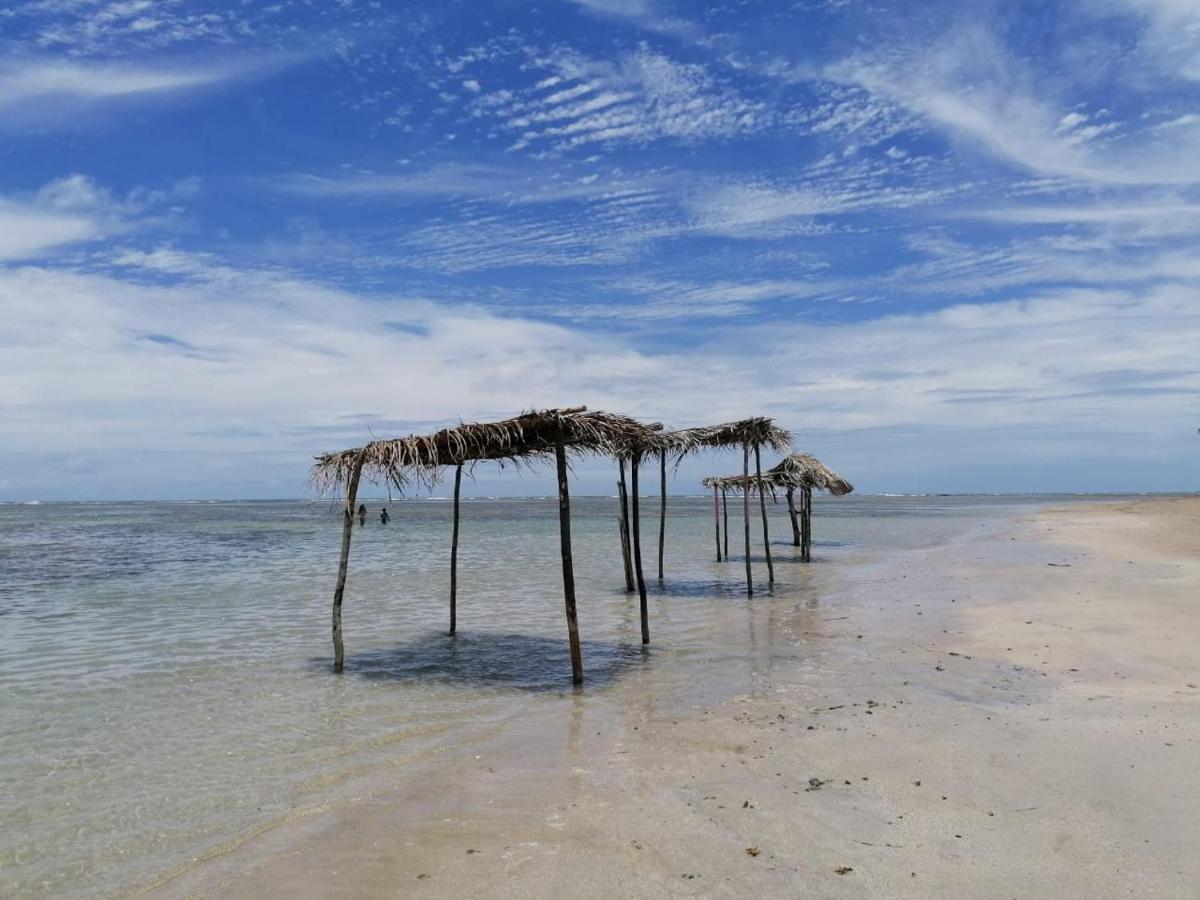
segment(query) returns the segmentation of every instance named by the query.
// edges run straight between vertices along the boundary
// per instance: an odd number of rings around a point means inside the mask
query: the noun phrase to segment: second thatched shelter
[[[702,483],[713,490],[717,540],[717,561],[721,560],[721,538],[720,507],[724,506],[725,541],[724,546],[725,557],[728,558],[728,529],[727,492],[741,492],[746,499],[753,493],[758,493],[765,514],[765,497],[769,492],[774,498],[778,490],[783,490],[787,498],[789,515],[793,530],[793,544],[801,548],[801,561],[811,561],[811,514],[813,489],[824,490],[835,496],[847,494],[853,490],[853,485],[810,454],[794,453],[786,457],[770,469],[752,476],[748,474],[705,477]],[[801,492],[801,504],[798,511],[795,502],[795,492],[798,488]]]
[[[744,450],[744,469],[749,473],[749,454],[753,448],[757,467],[761,469],[760,452],[763,447],[784,453],[790,446],[792,434],[765,417],[752,417],[734,422],[669,431],[654,431],[643,436],[642,442],[628,444],[626,453],[618,457],[619,465],[618,496],[620,504],[620,536],[625,568],[626,590],[639,592],[643,623],[646,619],[646,586],[641,562],[638,476],[641,464],[648,457],[658,456],[660,472],[660,489],[658,575],[660,581],[664,576],[664,555],[666,520],[666,477],[668,460],[673,458],[676,466],[688,454],[705,448],[728,449],[740,447]],[[745,507],[747,555],[747,593],[753,593],[749,555],[749,509],[747,500]],[[630,463],[632,497],[625,481],[625,461]],[[773,568],[768,549],[767,554],[769,577],[773,583]],[[765,507],[763,513],[764,535],[767,529]],[[643,624],[643,638],[647,640]]]
[[[805,453],[792,453],[765,473],[778,486],[784,488],[788,503],[788,509],[793,531],[793,544],[801,548],[801,559],[806,562],[811,560],[811,527],[812,493],[814,489],[826,491],[835,496],[842,496],[853,491],[853,485],[812,455]],[[801,504],[798,512],[795,503],[795,492],[798,487],[801,492]]]
[[[743,477],[750,482],[749,458],[752,450],[755,461],[755,477],[762,479],[761,450],[765,448],[782,453],[791,448],[792,434],[776,425],[772,419],[765,417],[753,417],[712,426],[683,429],[666,434],[678,446],[678,459],[698,448],[743,448]],[[753,595],[753,584],[750,554],[749,491],[744,491],[743,502],[747,595]],[[765,499],[760,493],[760,507],[769,584],[774,584],[774,568],[770,551]]]

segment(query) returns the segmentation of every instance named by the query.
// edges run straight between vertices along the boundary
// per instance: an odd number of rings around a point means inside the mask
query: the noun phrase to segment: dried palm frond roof
[[[372,481],[385,481],[402,490],[410,482],[432,487],[446,467],[488,460],[503,462],[539,461],[553,454],[559,441],[571,453],[628,456],[638,448],[651,444],[662,425],[642,423],[628,416],[595,411],[580,407],[528,411],[510,419],[487,423],[463,423],[426,435],[373,441],[365,446],[317,456],[312,472],[312,484],[323,493],[348,484],[355,468],[361,464],[363,475]]]
[[[779,463],[760,475],[750,475],[708,476],[701,481],[705,487],[742,492],[748,484],[751,491],[769,490],[773,493],[778,488],[808,487],[827,491],[837,497],[853,491],[853,486],[831,469],[809,454],[795,453],[786,457]]]
[[[826,491],[835,496],[840,496],[853,492],[853,485],[812,455],[804,453],[793,453],[786,457],[779,463],[764,474],[773,478],[778,485],[795,487],[804,486]]]
[[[668,453],[677,453],[680,457],[700,448],[729,448],[748,445],[770,449],[782,453],[790,449],[792,436],[790,432],[775,425],[772,419],[764,417],[753,417],[733,422],[669,431],[657,436],[660,445],[654,449],[665,448]]]

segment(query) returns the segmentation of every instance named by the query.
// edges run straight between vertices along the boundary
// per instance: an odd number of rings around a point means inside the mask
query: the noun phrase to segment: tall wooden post
[[[619,458],[619,489],[621,520],[620,527],[622,539],[622,548],[626,585],[626,591],[632,593],[635,589],[633,570],[630,525],[629,495],[626,481],[625,460]]]
[[[632,593],[635,589],[630,540],[628,495],[625,478],[625,464],[623,458],[619,463],[619,471],[618,492],[620,517],[619,522],[619,530],[626,589],[626,593]]]
[[[760,501],[760,506],[763,530],[764,547],[768,571],[768,583],[773,585],[774,581],[773,567],[768,530],[768,520],[765,499],[765,490],[762,480],[760,450],[759,446],[756,442],[754,449],[756,472],[756,479]]]
[[[723,515],[723,527],[724,537],[723,541],[724,549],[724,557],[727,562],[729,558],[729,520],[727,496],[727,492],[726,488],[722,487],[721,491]]]
[[[634,567],[640,602],[640,609],[642,640],[643,645],[649,643],[648,610],[647,598],[640,545],[639,475],[640,454],[634,454],[631,459],[630,473],[632,493],[631,502]]]
[[[802,535],[802,561],[811,561],[811,527],[812,487],[805,484],[802,488],[801,517]]]
[[[795,502],[795,490],[794,486],[789,486],[786,491],[786,496],[789,516],[793,533],[793,545],[797,547],[802,545],[801,534]]]
[[[560,547],[566,615],[568,629],[573,683],[580,684],[583,680],[583,672],[578,628],[571,542],[569,493],[565,449],[560,426],[560,430],[555,449],[558,483],[560,526]]]
[[[750,448],[748,442],[744,446],[744,470],[743,493],[744,501],[743,505],[745,546],[745,564],[747,583],[747,595],[752,597],[753,589],[750,549],[750,534],[749,511],[750,500],[749,465]]]
[[[719,563],[722,559],[721,546],[720,502],[719,489],[715,483],[713,487],[714,499],[714,519],[716,546],[716,559]]]
[[[666,493],[667,480],[666,451],[664,448],[660,453],[660,513],[658,555],[658,578],[661,582],[664,577],[664,556],[666,513],[667,491]]]
[[[341,613],[347,574],[355,506],[358,488],[365,457],[361,453],[353,466],[347,486],[346,504],[343,513],[343,529],[339,565],[332,610],[332,635],[334,647],[334,671],[338,673],[343,672],[344,656]]]
[[[462,473],[462,463],[456,465],[454,487],[452,541],[450,567],[450,617],[449,634],[453,635],[456,631],[457,563],[460,514],[460,493]]]

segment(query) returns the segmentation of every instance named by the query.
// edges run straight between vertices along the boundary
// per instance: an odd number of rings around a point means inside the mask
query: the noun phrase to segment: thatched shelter
[[[752,493],[757,493],[764,504],[768,492],[774,498],[779,490],[785,491],[792,526],[794,545],[801,547],[801,559],[808,562],[811,558],[811,514],[813,489],[824,490],[838,497],[854,490],[851,484],[810,454],[793,453],[765,472],[752,477],[747,475],[711,476],[703,479],[704,487],[714,490],[714,514],[717,519],[717,560],[721,559],[720,525],[718,509],[727,492],[742,493],[747,497]],[[725,520],[725,555],[728,556],[728,516],[726,503]],[[795,502],[795,492],[798,488],[801,492],[801,505],[798,511]]]
[[[743,448],[747,474],[750,450],[754,450],[757,466],[761,447],[767,447],[783,453],[790,447],[791,434],[764,417],[754,417],[735,422],[671,431],[652,430],[642,435],[640,442],[628,444],[626,453],[618,456],[619,476],[617,484],[620,507],[620,533],[627,591],[638,591],[643,625],[643,640],[648,641],[646,586],[641,555],[639,470],[645,458],[658,456],[660,470],[660,488],[658,578],[663,579],[666,517],[666,477],[668,460],[673,459],[676,466],[690,453],[706,448]],[[747,504],[745,513],[747,549],[747,592],[753,591],[749,559],[749,513]],[[626,485],[625,462],[630,463],[630,485]],[[768,551],[768,566],[772,583],[773,571]],[[763,509],[763,527],[766,534],[766,515]]]
[[[853,491],[853,485],[812,455],[804,453],[792,453],[769,470],[767,476],[773,479],[777,485],[785,489],[793,532],[794,546],[801,546],[801,559],[806,562],[811,560],[811,525],[812,493],[814,489],[826,491],[835,496],[842,496]],[[801,503],[798,515],[795,503],[795,492],[798,487],[801,492]]]
[[[344,658],[341,616],[358,487],[362,478],[390,485],[403,492],[411,485],[429,488],[439,481],[448,467],[455,468],[454,519],[451,560],[450,633],[456,630],[456,569],[461,475],[463,466],[485,461],[519,464],[546,462],[553,456],[557,468],[563,585],[574,683],[582,682],[583,675],[578,632],[571,547],[567,455],[607,455],[625,459],[650,443],[661,426],[644,424],[627,416],[588,411],[583,406],[527,412],[511,419],[488,423],[465,423],[427,435],[375,441],[361,447],[318,456],[312,471],[312,483],[323,492],[344,491],[346,499],[340,560],[333,604],[332,622],[335,671],[342,671]],[[648,641],[648,628],[643,621],[643,638]]]
[[[775,500],[775,484],[763,473],[737,475],[710,475],[700,483],[713,489],[713,520],[716,537],[716,562],[721,563],[721,518],[724,511],[725,525],[725,559],[730,558],[730,499],[727,494],[743,494],[743,510],[749,509],[750,494],[757,494],[763,511],[763,526],[762,533],[763,543],[767,548],[767,561],[770,565],[770,549],[766,518],[766,495]],[[746,558],[750,558],[750,530],[748,525],[746,529]]]
[[[783,453],[790,447],[791,437],[789,432],[776,426],[770,418],[754,417],[713,426],[702,426],[666,432],[658,436],[660,467],[660,515],[658,569],[659,580],[663,578],[663,563],[665,539],[666,477],[668,457],[673,457],[676,468],[688,454],[707,448],[731,448],[740,447],[747,452],[754,447],[757,460],[759,449],[764,446]],[[773,568],[770,573],[773,582]],[[752,590],[748,580],[748,589]]]
[[[791,448],[792,434],[776,425],[771,418],[753,417],[733,422],[678,430],[664,433],[660,438],[668,447],[663,456],[663,502],[665,507],[665,459],[668,454],[675,456],[676,464],[688,454],[704,448],[729,449],[740,447],[743,451],[743,477],[750,479],[749,462],[751,451],[754,455],[756,476],[761,477],[761,449],[766,448],[782,453]],[[749,493],[745,492],[743,503],[747,589],[748,596],[753,593],[753,586],[750,553]],[[769,583],[774,584],[774,569],[769,547],[767,518],[764,499],[760,497],[760,503]],[[664,529],[660,522],[660,536]]]

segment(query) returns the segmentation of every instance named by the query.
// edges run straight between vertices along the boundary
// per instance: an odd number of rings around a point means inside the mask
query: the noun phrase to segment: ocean
[[[355,527],[344,613],[346,672],[331,672],[330,607],[339,551],[341,508],[327,501],[0,504],[0,896],[86,898],[126,894],[262,831],[348,796],[404,781],[408,765],[519,727],[523,715],[573,695],[561,587],[556,499],[466,499],[462,505],[457,636],[446,636],[451,504],[444,501],[368,501],[367,527]],[[815,498],[813,564],[800,564],[783,505],[770,507],[777,585],[767,588],[757,508],[751,509],[756,596],[746,599],[739,501],[730,503],[730,561],[716,563],[711,497],[669,498],[664,582],[656,580],[657,498],[643,500],[643,552],[650,599],[651,645],[640,643],[637,597],[625,593],[613,498],[577,497],[572,502],[575,571],[586,682],[581,697],[599,702],[619,685],[654,685],[656,702],[689,703],[749,684],[775,646],[760,648],[745,608],[837,607],[840,571],[897,551],[938,545],[1011,514],[1056,501],[1055,497],[890,497]],[[393,514],[387,527],[377,520],[381,504]]]

